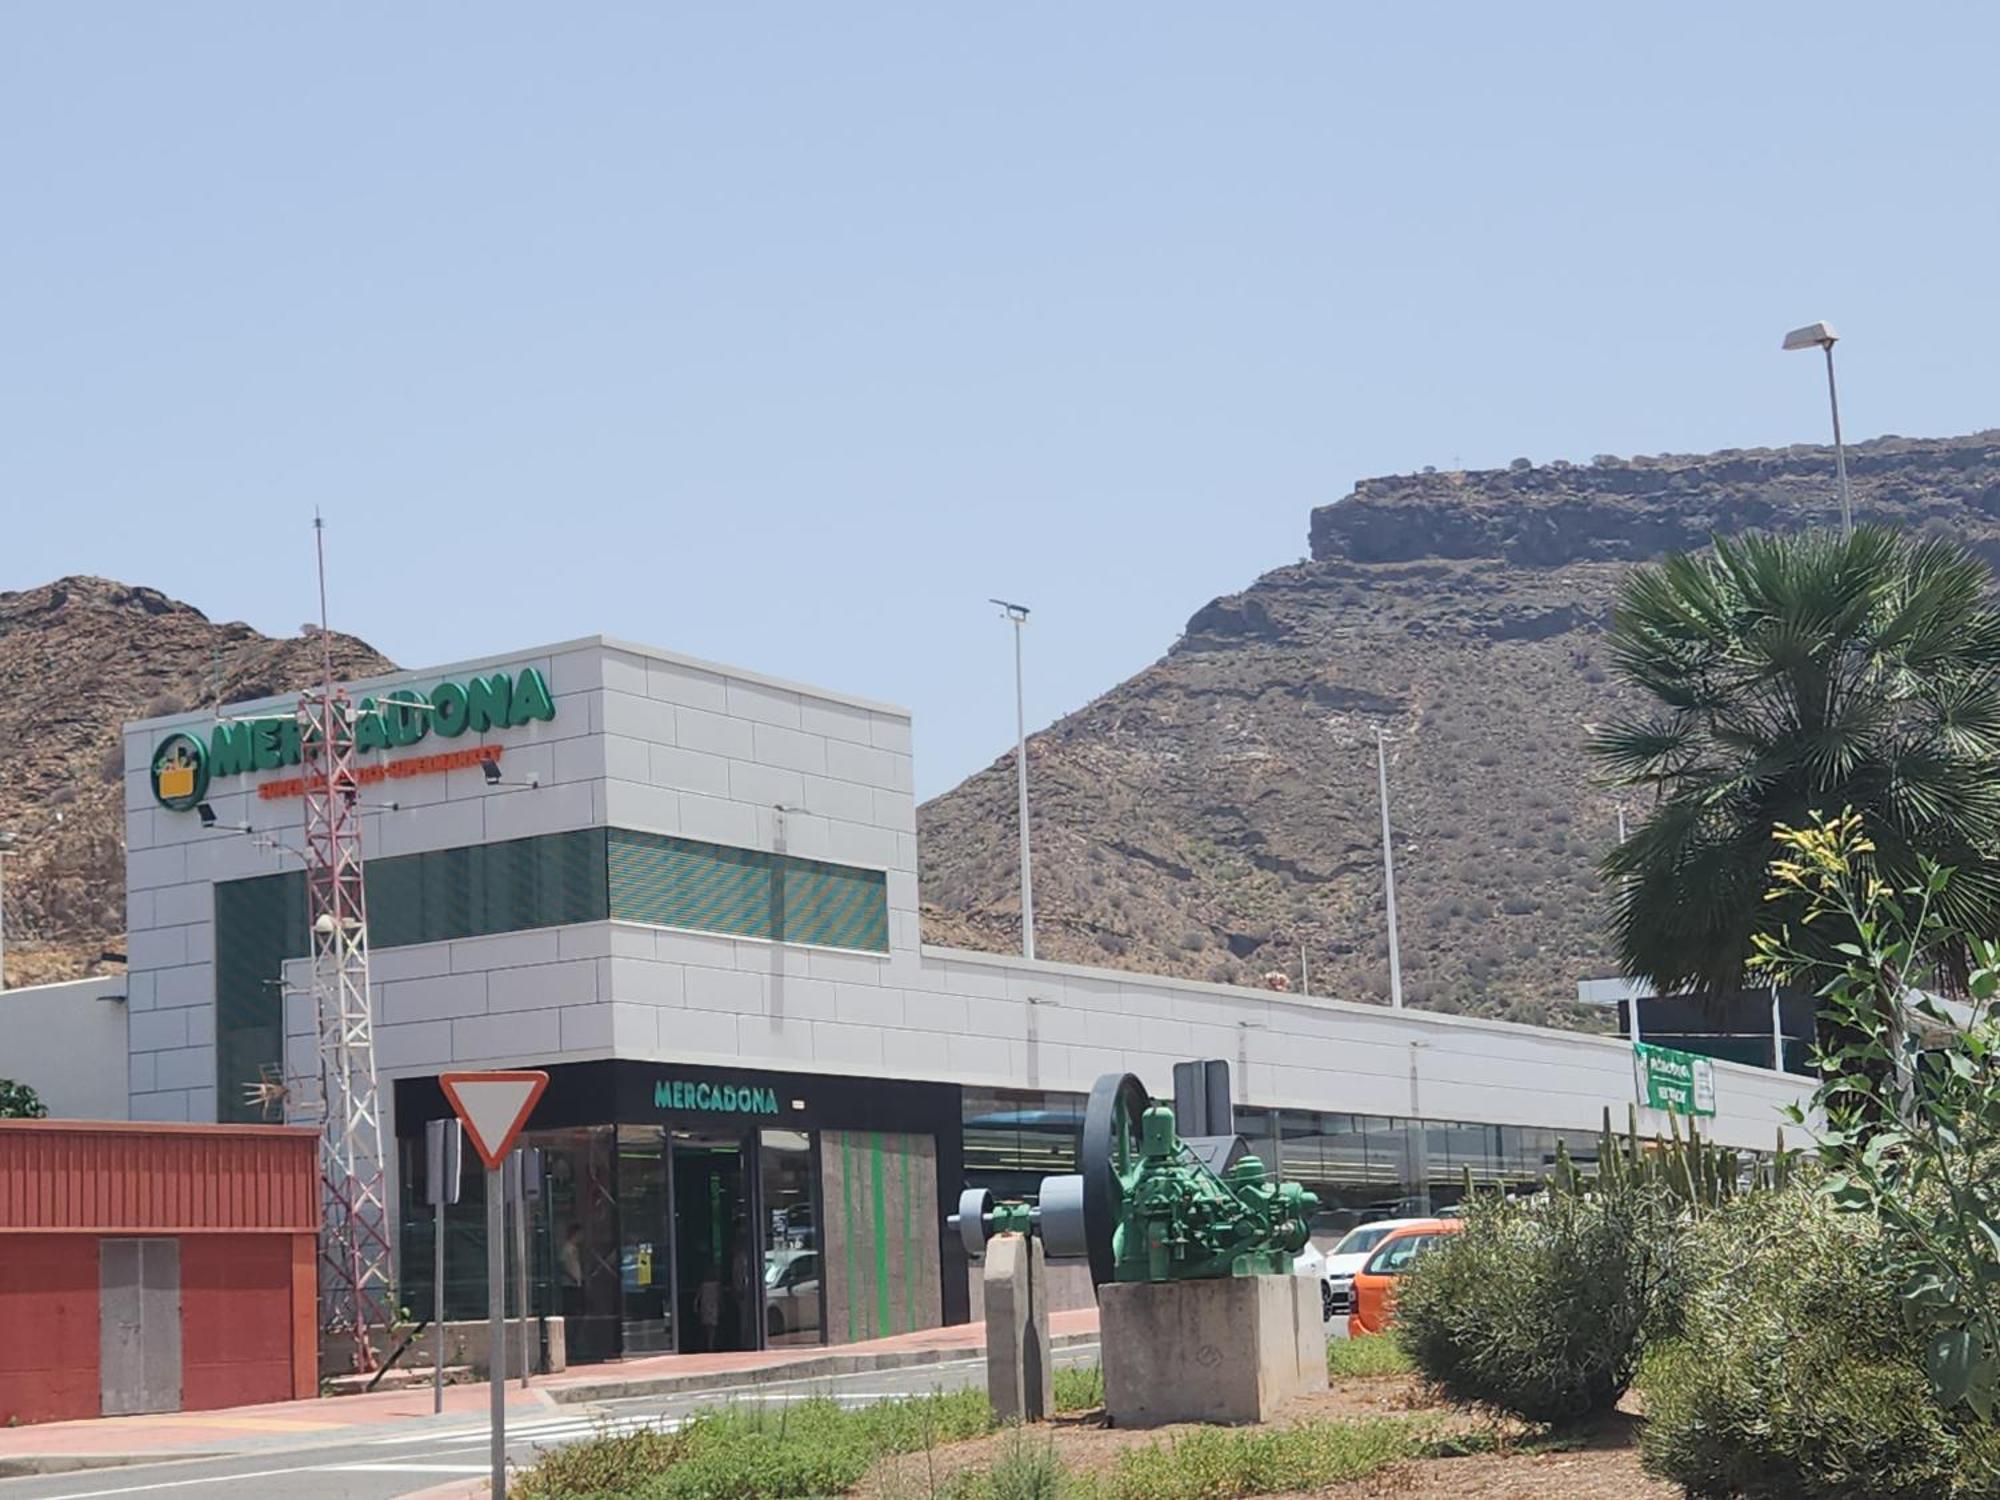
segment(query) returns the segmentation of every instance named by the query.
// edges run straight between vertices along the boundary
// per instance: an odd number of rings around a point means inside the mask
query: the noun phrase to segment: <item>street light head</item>
[[[501,771],[497,763],[491,760],[482,760],[481,765],[482,772],[487,785],[497,785],[501,780]]]
[[[1002,608],[1007,618],[1018,622],[1025,621],[1030,612],[1029,607],[997,598],[990,598],[990,602]]]
[[[214,828],[217,822],[217,816],[211,804],[202,801],[195,806],[201,826],[204,830]]]
[[[1821,321],[1788,332],[1784,337],[1782,348],[1788,352],[1810,348],[1830,347],[1839,337],[1831,324]]]

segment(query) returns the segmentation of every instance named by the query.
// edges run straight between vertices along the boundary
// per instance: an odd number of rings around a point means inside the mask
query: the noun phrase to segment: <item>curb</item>
[[[564,1405],[700,1391],[741,1389],[770,1384],[903,1369],[980,1359],[985,1355],[984,1345],[967,1348],[888,1351],[872,1354],[828,1354],[811,1359],[733,1372],[646,1377],[625,1381],[602,1381],[541,1389],[552,1401]],[[1055,1336],[1050,1339],[1051,1352],[1097,1343],[1099,1334],[1091,1332]]]
[[[170,1451],[105,1454],[61,1454],[0,1457],[0,1479],[56,1475],[144,1464],[173,1462],[185,1459],[226,1458],[236,1456],[229,1451]]]
[[[862,1373],[915,1368],[983,1359],[984,1345],[967,1348],[940,1348],[860,1354],[833,1354],[741,1371],[647,1377],[625,1381],[608,1380],[555,1388],[540,1386],[534,1388],[546,1403],[569,1405],[698,1391],[725,1391]],[[107,1454],[61,1454],[0,1457],[0,1479],[53,1475],[145,1464],[241,1456],[241,1450],[180,1450]],[[405,1500],[441,1500],[484,1493],[486,1480],[453,1481]],[[1052,1336],[1050,1352],[1094,1344],[1100,1336],[1094,1331]]]

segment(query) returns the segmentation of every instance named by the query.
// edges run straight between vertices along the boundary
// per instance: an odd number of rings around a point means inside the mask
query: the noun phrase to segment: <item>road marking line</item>
[[[826,1388],[860,1373],[888,1374],[892,1371],[875,1371],[812,1375],[758,1382],[750,1385],[724,1386],[684,1391],[604,1398],[596,1404],[608,1406],[645,1401],[693,1401],[708,1397],[741,1398],[750,1393],[802,1385]],[[919,1379],[924,1375],[952,1369],[986,1365],[982,1356],[907,1367],[895,1373]],[[1070,1352],[1062,1349],[1057,1354]]]
[[[318,1466],[307,1465],[244,1473],[214,1475],[75,1493],[62,1496],[60,1500],[100,1500],[104,1497],[132,1494],[198,1485],[225,1483],[267,1478],[314,1471]]]
[[[419,1473],[452,1474],[483,1474],[489,1472],[489,1465],[479,1464],[399,1463],[379,1462],[330,1465],[319,1466],[314,1472]]]
[[[433,1442],[441,1443],[485,1439],[489,1432],[488,1425],[479,1426],[420,1432],[367,1440],[365,1446],[403,1446]],[[508,1423],[509,1435],[531,1435],[536,1432],[552,1430],[566,1430],[581,1425],[593,1425],[583,1417],[565,1417],[530,1423]],[[632,1418],[623,1418],[619,1423],[630,1422]]]

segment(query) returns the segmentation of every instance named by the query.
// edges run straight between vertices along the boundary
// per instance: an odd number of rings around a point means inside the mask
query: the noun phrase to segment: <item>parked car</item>
[[[1352,1311],[1352,1279],[1382,1240],[1399,1228],[1432,1221],[1427,1218],[1398,1218],[1373,1221],[1350,1229],[1332,1249],[1323,1254],[1310,1244],[1295,1263],[1295,1274],[1318,1274],[1321,1284],[1323,1317],[1336,1333],[1344,1334],[1347,1319]]]
[[[765,1274],[767,1335],[776,1338],[789,1333],[818,1332],[820,1320],[820,1270],[817,1250],[771,1251],[767,1256]]]
[[[1393,1321],[1395,1287],[1398,1278],[1417,1257],[1463,1226],[1458,1220],[1434,1219],[1405,1224],[1383,1238],[1353,1278],[1352,1311],[1348,1321],[1349,1336],[1356,1337],[1383,1332]]]

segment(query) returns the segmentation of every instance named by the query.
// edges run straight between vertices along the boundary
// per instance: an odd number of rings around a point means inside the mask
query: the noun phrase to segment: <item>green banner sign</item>
[[[1713,1061],[1705,1056],[1639,1042],[1633,1045],[1637,1102],[1646,1107],[1691,1116],[1713,1116],[1717,1113]]]
[[[443,740],[554,719],[555,702],[542,675],[532,667],[515,673],[497,672],[462,683],[445,681],[429,689],[395,688],[381,698],[365,697],[355,706],[354,731],[356,753],[365,754],[410,746],[434,735]],[[205,798],[212,779],[298,766],[302,758],[301,728],[295,715],[275,715],[216,723],[206,739],[180,731],[166,736],[157,746],[150,766],[155,800],[170,810],[189,811]]]
[[[654,1084],[655,1108],[734,1114],[777,1115],[780,1111],[774,1089],[740,1085],[661,1079]]]

